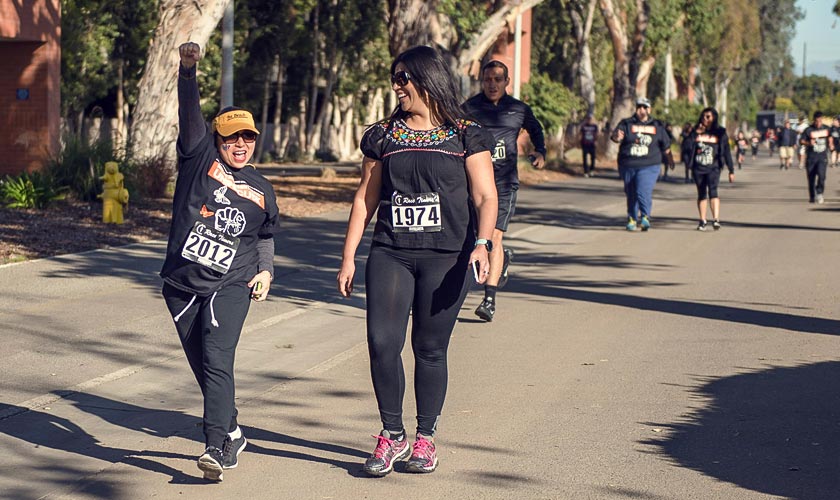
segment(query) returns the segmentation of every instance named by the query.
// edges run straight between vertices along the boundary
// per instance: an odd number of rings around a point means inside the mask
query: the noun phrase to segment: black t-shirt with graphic
[[[829,133],[833,140],[833,151],[840,151],[840,126],[831,126]]]
[[[699,134],[695,129],[690,135],[687,140],[691,146],[691,152],[687,157],[689,167],[700,173],[706,173],[715,170],[721,170],[725,165],[730,173],[734,173],[734,169],[728,137],[726,131],[723,127],[719,127]]]
[[[580,132],[581,136],[581,145],[589,147],[594,146],[597,137],[598,131],[598,126],[595,124],[588,124],[586,123],[581,126]]]
[[[475,122],[462,120],[455,126],[446,124],[430,130],[413,130],[401,119],[382,121],[370,127],[363,136],[360,147],[365,156],[382,162],[382,184],[373,240],[393,247],[459,251],[466,248],[468,236],[472,237],[466,158],[479,152],[492,151],[495,143],[492,134]]]
[[[164,281],[179,289],[205,297],[230,283],[248,281],[258,273],[258,256],[256,245],[259,238],[271,237],[278,230],[279,211],[272,185],[252,166],[236,169],[229,167],[220,159],[214,141],[214,135],[205,124],[206,133],[191,151],[183,151],[180,139],[178,143],[179,167],[173,202],[173,212],[165,262],[160,274]]]
[[[830,130],[828,126],[822,125],[818,127],[811,125],[802,132],[801,140],[805,141],[807,160],[809,163],[828,159]]]
[[[639,168],[663,164],[665,152],[670,148],[671,140],[665,126],[659,120],[649,119],[643,122],[636,115],[619,121],[616,129],[624,132],[624,137],[619,146],[618,163],[620,167]]]

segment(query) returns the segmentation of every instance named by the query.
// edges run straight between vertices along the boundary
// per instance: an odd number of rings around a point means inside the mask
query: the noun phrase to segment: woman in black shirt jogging
[[[706,217],[707,209],[710,203],[713,220],[713,229],[718,230],[721,226],[719,221],[720,213],[720,199],[718,193],[718,187],[722,168],[726,166],[729,171],[729,183],[734,182],[734,170],[728,137],[725,129],[718,124],[718,112],[713,108],[706,108],[701,113],[696,127],[687,140],[691,146],[690,153],[687,158],[692,170],[698,194],[697,204],[699,216],[698,230],[705,231],[707,224]]]
[[[447,349],[453,329],[475,268],[476,281],[483,284],[489,272],[488,245],[496,222],[497,201],[491,155],[494,142],[490,134],[462,114],[456,81],[438,51],[421,45],[400,53],[391,66],[391,83],[400,103],[389,118],[368,128],[361,142],[363,158],[362,176],[350,213],[341,266],[336,279],[339,292],[346,297],[352,293],[355,270],[355,253],[368,223],[376,212],[377,216],[365,277],[367,297],[367,335],[373,384],[382,425],[375,450],[363,466],[369,475],[384,476],[392,471],[394,462],[411,455],[405,468],[412,472],[433,472],[438,464],[434,436],[447,389]],[[401,357],[409,316],[413,322],[411,343],[415,358],[414,386],[417,405],[416,440],[412,448],[408,444],[402,418],[402,403],[406,385]],[[470,219],[470,199],[475,205],[478,217],[477,228]]]
[[[272,186],[250,163],[258,133],[250,112],[236,108],[224,108],[213,121],[212,131],[206,124],[200,110],[196,66],[201,57],[200,46],[190,42],[179,46],[180,62],[178,83],[179,133],[177,145],[179,170],[174,194],[172,219],[165,261],[160,274],[164,281],[162,293],[173,319],[188,361],[204,397],[203,429],[205,436],[205,451],[197,460],[206,480],[221,481],[223,470],[237,467],[239,454],[246,447],[246,440],[237,423],[237,411],[234,404],[234,355],[251,300],[265,301],[273,275],[274,235],[279,221],[279,212]]]

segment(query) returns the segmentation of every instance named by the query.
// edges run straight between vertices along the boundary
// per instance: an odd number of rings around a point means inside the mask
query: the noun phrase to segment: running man
[[[785,120],[784,124],[784,128],[780,129],[778,136],[778,140],[780,163],[780,169],[788,170],[792,164],[795,149],[797,142],[797,132],[791,128],[790,120]]]
[[[809,196],[809,202],[821,204],[825,201],[823,195],[825,184],[829,149],[833,147],[833,141],[830,135],[829,127],[823,124],[823,115],[822,111],[815,111],[813,117],[813,124],[803,131],[800,141],[806,150],[806,171],[808,180]]]
[[[485,297],[474,313],[484,320],[493,321],[496,305],[496,291],[507,283],[508,267],[513,253],[502,245],[503,236],[514,213],[519,184],[517,164],[518,151],[517,139],[522,128],[526,130],[535,149],[531,164],[537,169],[544,168],[546,151],[542,127],[527,104],[507,94],[506,88],[510,81],[506,65],[498,61],[491,61],[482,68],[481,93],[467,100],[463,106],[467,113],[492,133],[496,142],[492,156],[495,180],[498,196],[498,216],[492,239],[490,258],[490,274],[485,285]]]
[[[829,165],[832,167],[836,167],[840,166],[840,116],[838,116],[833,119],[830,129],[830,134],[833,144]]]
[[[590,113],[586,118],[580,129],[580,142],[582,153],[582,157],[584,172],[584,177],[588,178],[594,175],[596,154],[596,143],[599,130],[597,125],[594,120],[594,118]]]

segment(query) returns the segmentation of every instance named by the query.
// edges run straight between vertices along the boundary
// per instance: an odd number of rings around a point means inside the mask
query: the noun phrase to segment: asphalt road
[[[490,324],[479,322],[472,312],[482,296],[477,288],[468,296],[451,344],[449,391],[437,438],[441,466],[431,475],[411,475],[398,470],[382,480],[364,477],[359,465],[373,448],[379,427],[364,343],[364,287],[349,301],[333,292],[347,212],[288,222],[277,244],[275,285],[269,302],[253,305],[237,356],[238,408],[249,446],[221,484],[205,484],[194,462],[204,443],[200,431],[201,399],[159,293],[162,241],[0,267],[0,402],[0,497],[12,499],[263,498],[326,499],[394,498],[451,499],[840,499],[839,296],[840,171],[830,169],[825,205],[808,204],[804,171],[781,171],[764,155],[737,172],[735,185],[722,184],[723,230],[697,232],[694,186],[661,181],[656,188],[652,231],[629,233],[623,229],[624,197],[616,173],[523,189],[508,241],[516,253],[510,283],[499,293],[497,318]],[[405,400],[407,428],[413,426],[413,392]]]

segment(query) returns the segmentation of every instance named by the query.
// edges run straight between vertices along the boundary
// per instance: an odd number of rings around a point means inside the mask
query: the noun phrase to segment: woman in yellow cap
[[[178,85],[179,111],[179,133],[177,145],[179,168],[173,203],[172,221],[165,262],[160,274],[165,283],[162,292],[172,316],[187,358],[204,396],[203,428],[206,444],[197,464],[208,480],[221,481],[223,469],[235,468],[246,441],[237,423],[237,412],[234,402],[234,355],[251,300],[262,301],[266,299],[273,276],[274,234],[278,228],[279,214],[273,187],[250,163],[258,133],[251,112],[237,108],[226,108],[218,113],[210,129],[201,115],[195,69],[202,52],[197,44],[189,42],[179,46],[180,61]]]

